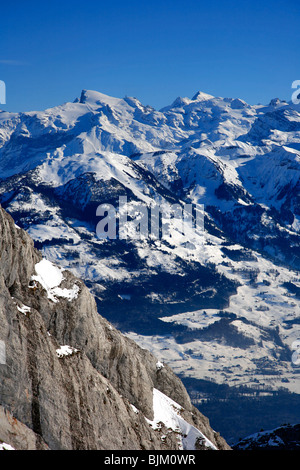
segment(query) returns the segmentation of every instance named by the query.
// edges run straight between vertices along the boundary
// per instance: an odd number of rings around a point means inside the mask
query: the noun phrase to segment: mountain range
[[[300,421],[299,366],[292,357],[299,336],[300,256],[300,106],[275,98],[267,105],[250,105],[238,98],[220,98],[199,91],[191,98],[178,98],[170,105],[158,111],[132,97],[114,98],[95,91],[84,90],[75,100],[44,111],[19,113],[0,111],[0,203],[13,217],[17,225],[27,231],[46,259],[82,279],[95,297],[99,313],[129,338],[155,355],[161,363],[169,365],[185,384],[194,404],[208,415],[212,423],[230,443],[261,428],[273,428],[292,418],[296,423]],[[148,208],[158,204],[165,216],[174,205],[191,204],[203,217],[205,230],[195,227],[184,238],[175,222],[171,237],[98,238],[96,228],[98,223],[97,208],[104,203],[117,208],[121,196],[126,196],[129,210],[134,214],[142,204]]]

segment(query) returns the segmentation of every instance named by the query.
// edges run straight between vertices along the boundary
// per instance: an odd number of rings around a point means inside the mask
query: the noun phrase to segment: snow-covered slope
[[[239,441],[234,447],[237,450],[299,450],[300,446],[300,425],[289,425],[283,425],[277,428],[270,430],[266,431],[262,430]]]
[[[297,394],[300,389],[298,365],[292,362],[293,344],[299,337],[300,248],[300,107],[275,99],[268,105],[251,106],[239,99],[215,97],[199,91],[192,99],[179,97],[169,106],[157,111],[131,97],[118,99],[93,91],[84,90],[76,101],[40,112],[20,113],[0,112],[0,202],[13,216],[17,224],[26,229],[49,260],[71,270],[86,281],[98,300],[99,312],[139,343],[153,352],[183,377],[226,384],[233,388],[246,386],[260,393],[276,393],[283,388]],[[149,207],[157,203],[167,215],[173,203],[193,203],[204,216],[205,232],[192,230],[182,239],[178,225],[169,239],[100,240],[96,234],[98,204],[109,203],[118,207],[119,196],[126,196],[133,211],[141,201]]]
[[[171,430],[178,433],[179,448],[183,450],[193,450],[202,449],[217,450],[216,446],[200,431],[194,426],[187,422],[182,415],[184,409],[177,403],[155,388],[153,390],[153,401],[154,417],[153,421],[148,420],[148,421],[152,428],[156,430],[161,428],[163,424],[167,430]],[[161,439],[163,440],[167,437],[163,435]]]

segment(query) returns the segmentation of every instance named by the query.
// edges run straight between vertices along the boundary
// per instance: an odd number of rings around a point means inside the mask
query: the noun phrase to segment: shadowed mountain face
[[[299,393],[298,365],[292,362],[293,344],[299,337],[300,250],[299,245],[300,210],[300,107],[275,99],[268,105],[251,106],[239,99],[214,97],[199,91],[193,98],[177,98],[173,104],[157,111],[133,98],[116,99],[94,91],[84,91],[77,100],[42,112],[16,113],[0,112],[0,202],[20,227],[25,228],[45,257],[83,279],[96,298],[98,312],[129,337],[151,351],[183,378],[193,380],[192,395],[202,394],[201,384],[228,385],[232,393],[249,394]],[[148,210],[158,203],[163,215],[169,214],[171,205],[189,203],[204,216],[204,230],[191,230],[184,239],[175,223],[172,237],[156,239],[150,236],[138,239],[99,239],[95,230],[100,220],[96,213],[99,204],[111,204],[118,210],[119,196],[127,196],[128,208],[135,214],[139,203],[145,204]],[[287,419],[282,415],[274,427]],[[205,392],[205,400],[212,398]]]
[[[210,428],[208,420],[192,405],[184,386],[167,365],[163,364],[148,352],[123,335],[98,314],[95,301],[84,283],[69,272],[62,270],[44,258],[34,247],[32,241],[26,232],[16,226],[11,217],[0,207],[0,338],[5,347],[5,356],[1,355],[0,376],[0,442],[18,449],[196,449],[201,440],[203,449],[229,448],[223,439]]]

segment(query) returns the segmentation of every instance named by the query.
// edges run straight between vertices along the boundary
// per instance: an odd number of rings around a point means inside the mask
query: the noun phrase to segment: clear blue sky
[[[199,90],[218,96],[239,97],[253,104],[260,102],[265,103],[275,96],[284,99],[291,99],[291,83],[300,78],[300,0],[209,0],[151,0],[141,1],[131,0],[84,1],[70,0],[35,1],[16,0],[12,2],[0,2],[0,80],[5,80],[7,88],[7,105],[1,105],[2,109],[14,111],[38,110],[73,100],[80,95],[81,89],[93,89],[116,97],[134,96],[157,109],[169,104],[178,96],[191,96]]]

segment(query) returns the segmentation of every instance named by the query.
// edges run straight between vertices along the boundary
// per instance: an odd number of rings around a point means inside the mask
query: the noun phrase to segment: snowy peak
[[[200,91],[199,91],[193,96],[192,101],[206,101],[214,98],[215,97],[211,95]]]
[[[192,102],[189,98],[177,97],[171,105],[163,108],[162,109],[161,111],[163,112],[169,109],[177,108],[181,108],[184,107]]]
[[[280,100],[279,98],[275,98],[270,101],[269,106],[276,107],[284,105],[287,105],[287,102],[284,100]]]
[[[81,95],[79,102],[82,104],[87,104],[93,106],[98,106],[105,105],[116,106],[120,104],[123,100],[116,98],[110,96],[96,91],[90,90],[82,90]]]

